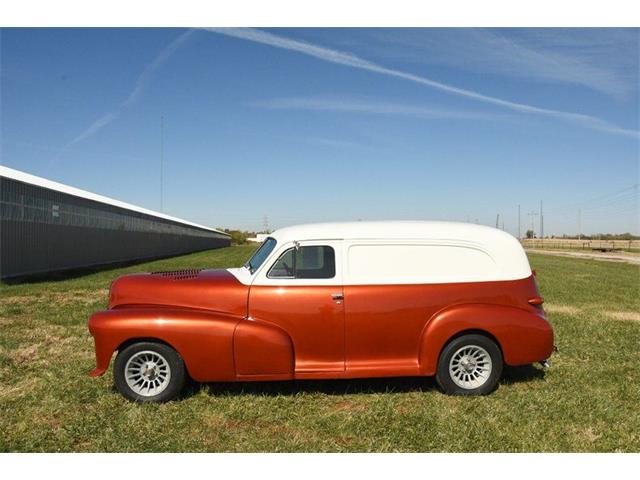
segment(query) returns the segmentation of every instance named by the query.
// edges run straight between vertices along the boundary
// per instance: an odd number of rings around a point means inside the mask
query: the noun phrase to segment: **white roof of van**
[[[315,240],[358,240],[403,241],[450,244],[481,249],[491,256],[499,271],[497,278],[501,280],[525,278],[531,275],[528,259],[519,241],[511,235],[499,229],[481,225],[456,222],[428,221],[366,221],[361,222],[320,223],[287,227],[277,230],[270,235],[281,244],[294,241]]]
[[[467,240],[478,243],[493,241],[498,238],[516,241],[514,237],[504,231],[482,225],[457,222],[429,221],[360,221],[356,222],[343,222],[306,224],[281,228],[269,235],[282,242],[293,241],[331,239],[444,239]]]
[[[229,236],[228,234],[219,230],[201,225],[192,222],[140,207],[107,197],[79,189],[7,167],[0,165],[0,176],[68,194],[82,198],[110,205],[145,214],[167,220]]]

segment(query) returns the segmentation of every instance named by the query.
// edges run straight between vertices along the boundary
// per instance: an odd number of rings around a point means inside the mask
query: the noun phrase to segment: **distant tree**
[[[247,238],[255,236],[253,232],[242,231],[240,230],[224,229],[225,233],[230,234],[231,238],[231,244],[235,245],[247,244]]]
[[[534,231],[530,229],[526,231],[526,237],[527,239],[531,239],[535,238],[534,235]]]

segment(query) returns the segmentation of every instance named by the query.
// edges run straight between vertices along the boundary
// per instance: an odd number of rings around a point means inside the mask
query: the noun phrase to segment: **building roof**
[[[124,202],[56,182],[7,167],[0,165],[0,176],[25,183],[49,189],[105,204],[148,215],[170,221],[229,236],[228,234],[219,230],[167,215],[162,213],[147,209]]]

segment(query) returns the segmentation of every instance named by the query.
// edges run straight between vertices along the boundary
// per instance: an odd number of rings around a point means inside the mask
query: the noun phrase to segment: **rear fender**
[[[553,351],[553,330],[544,317],[542,310],[527,310],[508,306],[485,304],[462,304],[445,309],[435,314],[426,324],[422,334],[419,356],[420,371],[425,375],[435,375],[440,353],[450,339],[467,331],[473,331],[487,334],[497,341],[502,351],[505,363],[512,366],[527,364],[547,359]]]
[[[89,329],[94,338],[96,354],[96,367],[89,375],[94,376],[102,375],[108,368],[112,354],[124,344],[136,340],[159,340],[171,346],[181,355],[190,376],[197,381],[233,380],[235,376],[233,357],[233,336],[234,330],[241,317],[224,314],[180,309],[134,308],[110,310],[98,312],[91,316],[89,322]]]

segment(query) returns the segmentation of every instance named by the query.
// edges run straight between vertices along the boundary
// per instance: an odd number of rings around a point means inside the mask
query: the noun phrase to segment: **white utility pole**
[[[534,238],[535,236],[535,218],[538,214],[538,212],[536,211],[531,211],[527,214],[531,217],[531,229],[533,233]]]
[[[518,239],[521,239],[521,207],[519,203],[518,208]]]
[[[540,238],[544,238],[544,232],[543,213],[543,203],[541,199],[540,204]]]
[[[579,209],[578,214],[578,240],[582,239],[581,238],[581,209]]]

